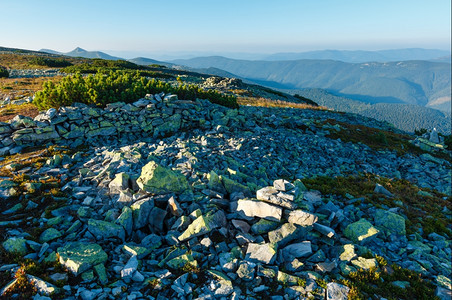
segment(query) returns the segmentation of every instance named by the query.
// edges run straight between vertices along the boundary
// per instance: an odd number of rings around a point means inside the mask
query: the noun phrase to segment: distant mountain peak
[[[70,52],[86,52],[88,51],[84,49],[79,47],[76,47],[75,49]]]

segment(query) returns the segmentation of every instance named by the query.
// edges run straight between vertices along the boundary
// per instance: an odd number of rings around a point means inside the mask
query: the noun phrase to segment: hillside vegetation
[[[321,88],[333,92],[338,95],[371,103],[404,103],[425,106],[429,104],[431,108],[450,109],[451,81],[450,64],[424,61],[411,61],[380,63],[347,63],[338,61],[326,60],[265,61],[257,61],[237,60],[220,57],[204,57],[185,60],[176,60],[175,63],[196,68],[204,68],[213,67],[225,70],[241,77],[256,81],[260,83],[279,88],[293,89],[308,88]],[[440,104],[435,104],[435,100],[444,97],[449,97],[447,101]]]
[[[384,121],[391,123],[397,128],[410,132],[424,128],[429,129],[435,128],[444,134],[450,134],[451,130],[451,115],[434,109],[414,105],[390,103],[385,103],[369,104],[343,97],[337,96],[320,89],[305,89],[303,90],[284,90],[287,92],[298,93],[316,101],[320,105],[339,111],[354,113]]]

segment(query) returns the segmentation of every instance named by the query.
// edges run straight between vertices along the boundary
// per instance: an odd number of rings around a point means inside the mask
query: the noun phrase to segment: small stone
[[[395,196],[380,184],[377,183],[375,189],[374,188],[374,193],[377,193],[382,194],[388,197],[393,197]]]
[[[362,257],[358,257],[358,259],[352,260],[351,263],[358,268],[365,270],[368,270],[372,268],[376,268],[378,267],[378,263],[376,259],[375,258],[367,259]]]
[[[56,229],[52,228],[49,228],[42,232],[39,239],[41,243],[49,242],[62,236],[61,232]]]
[[[121,271],[121,278],[124,280],[128,280],[132,279],[133,274],[138,268],[138,260],[136,256],[134,254],[128,261],[124,267]]]
[[[175,216],[180,217],[183,213],[183,212],[182,208],[181,208],[179,203],[173,198],[175,197],[171,197],[168,201],[168,207],[171,214]]]
[[[329,300],[347,300],[350,289],[346,286],[338,283],[332,282],[331,282],[327,284],[327,295],[326,299]]]
[[[306,241],[302,242],[289,245],[282,249],[283,255],[285,258],[289,258],[289,257],[293,258],[297,258],[309,256],[312,252],[311,243],[310,241]],[[291,259],[287,259],[288,262]]]

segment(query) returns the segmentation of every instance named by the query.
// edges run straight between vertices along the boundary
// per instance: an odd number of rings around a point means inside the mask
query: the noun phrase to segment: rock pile
[[[52,284],[36,277],[35,281],[40,295],[50,295],[57,291],[69,299],[263,299],[346,299],[351,290],[340,281],[355,270],[384,270],[378,256],[429,278],[437,285],[436,293],[442,300],[450,296],[451,249],[447,234],[431,233],[424,238],[418,233],[407,233],[407,217],[400,207],[375,206],[361,198],[333,196],[307,189],[301,180],[286,180],[281,178],[309,178],[317,176],[342,176],[369,173],[390,178],[405,178],[420,186],[447,192],[450,181],[450,163],[429,154],[400,156],[390,151],[375,151],[363,144],[342,143],[325,137],[328,130],[341,130],[334,126],[318,125],[333,117],[345,122],[381,126],[378,122],[329,112],[243,107],[239,110],[230,110],[202,101],[190,102],[156,96],[130,104],[113,104],[102,110],[82,106],[48,111],[33,120],[21,117],[0,126],[1,141],[9,154],[24,144],[51,142],[74,146],[87,142],[94,146],[73,155],[56,155],[42,167],[22,171],[31,177],[29,190],[39,190],[38,180],[50,176],[58,176],[65,183],[61,190],[69,196],[62,204],[45,215],[28,220],[46,227],[35,242],[13,219],[0,222],[0,226],[9,226],[1,243],[5,250],[38,261],[60,261],[77,280],[72,282],[65,273],[51,273]],[[0,181],[0,198],[11,198],[18,188],[11,177],[2,177]],[[19,210],[39,205],[39,199],[29,199],[26,208],[14,207],[0,213],[7,218]],[[382,186],[375,185],[374,196],[383,201],[394,196]],[[410,286],[409,282],[396,280],[389,283],[402,289]],[[18,264],[0,266],[0,272],[17,270]],[[0,292],[6,294],[11,285],[7,285]],[[56,287],[56,281],[63,282],[62,288]],[[44,128],[54,128],[50,131],[39,131]],[[451,214],[445,207],[444,214]]]

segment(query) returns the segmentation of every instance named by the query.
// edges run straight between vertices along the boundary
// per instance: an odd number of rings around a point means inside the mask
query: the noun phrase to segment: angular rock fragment
[[[121,173],[116,174],[114,179],[110,182],[108,186],[109,186],[110,194],[113,194],[118,193],[127,189],[130,187],[129,180],[130,180],[130,176],[126,173],[125,172],[121,172]]]
[[[266,219],[272,221],[280,221],[282,214],[282,208],[272,205],[266,203],[261,201],[245,200],[238,200],[237,211],[242,212],[249,217],[258,217]]]
[[[271,243],[275,243],[280,247],[284,246],[285,245],[291,241],[299,238],[305,234],[306,232],[304,228],[302,227],[297,227],[296,225],[289,223],[285,223],[279,228],[269,232],[268,235],[269,240]]]
[[[387,235],[393,234],[400,235],[406,235],[405,223],[405,219],[401,216],[397,214],[384,210],[378,209],[375,214],[374,218],[375,222],[375,225],[382,229]]]
[[[88,221],[88,229],[96,238],[100,237],[101,238],[108,238],[113,237],[118,238],[122,240],[125,240],[125,232],[124,227],[120,226],[120,225],[109,222],[104,221],[100,220],[90,219]]]
[[[154,205],[153,199],[147,198],[138,201],[132,204],[130,208],[131,208],[133,217],[133,228],[135,229],[139,229],[147,225],[149,221],[148,217]]]
[[[313,253],[312,252],[311,242],[309,241],[303,241],[303,242],[291,244],[287,246],[282,249],[283,257],[287,258],[293,257],[291,258],[295,258],[306,257]]]
[[[327,295],[326,299],[329,300],[347,300],[350,289],[346,286],[338,283],[332,282],[331,282],[327,284]]]
[[[213,229],[226,225],[226,217],[222,211],[218,211],[212,215],[203,216],[203,214],[191,223],[188,227],[177,239],[181,242],[192,238],[198,236],[205,234],[209,232]]]
[[[306,212],[302,210],[295,210],[291,212],[290,212],[288,220],[289,223],[291,223],[306,227],[307,226],[311,226],[315,223],[317,222],[318,218],[317,216],[308,212]]]
[[[161,166],[155,162],[151,161],[142,168],[141,174],[137,181],[139,188],[147,192],[155,194],[164,194],[173,192],[176,193],[183,193],[191,190],[186,179],[182,174],[176,172]]]
[[[108,258],[107,254],[100,245],[80,242],[71,242],[73,243],[68,243],[64,246],[57,249],[59,257],[60,263],[68,268],[72,272],[77,275],[91,268],[95,265],[106,262]]]
[[[248,246],[246,254],[246,258],[265,264],[271,264],[275,261],[277,252],[277,245],[275,244],[270,243],[260,244],[249,243]]]
[[[285,198],[285,194],[279,192],[276,188],[272,187],[264,187],[256,192],[256,197],[257,199],[286,208],[290,209],[294,209],[295,207],[295,203],[293,202],[293,198],[288,195]]]
[[[349,239],[356,243],[363,242],[365,242],[376,236],[379,232],[379,230],[374,227],[370,222],[363,218],[363,219],[348,225],[344,231],[344,235]]]

